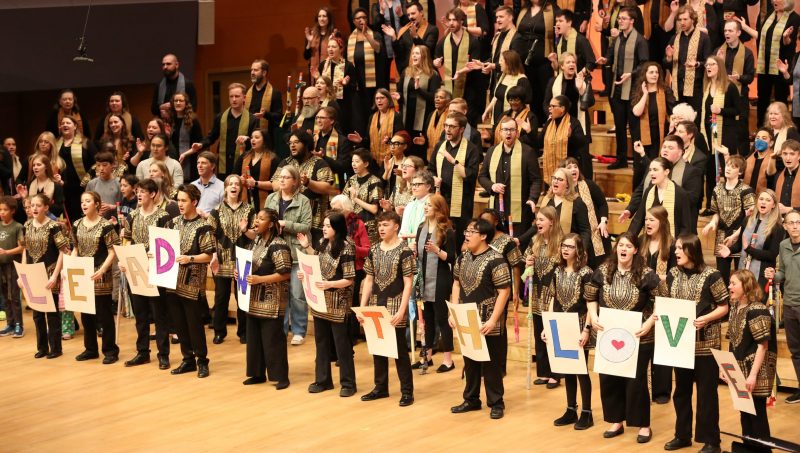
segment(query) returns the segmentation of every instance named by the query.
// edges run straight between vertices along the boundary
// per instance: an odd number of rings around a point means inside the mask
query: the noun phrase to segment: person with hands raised
[[[308,66],[312,83],[319,77],[320,73],[319,66],[324,58],[328,45],[329,40],[334,37],[340,35],[334,24],[334,20],[331,8],[324,6],[317,11],[313,27],[304,27],[305,46],[303,54],[304,59],[308,60]]]
[[[360,95],[357,100],[361,112],[368,112],[377,88],[387,88],[388,80],[384,80],[382,76],[384,70],[385,52],[382,52],[383,44],[379,42],[380,36],[376,38],[368,23],[368,12],[362,8],[356,8],[352,16],[355,27],[347,40],[345,58],[355,66],[355,77],[353,81],[360,89]]]
[[[341,111],[341,121],[340,126],[342,131],[357,131],[362,134],[366,133],[366,113],[369,109],[364,109],[360,98],[365,95],[364,88],[358,84],[356,69],[352,62],[348,61],[344,58],[344,41],[339,36],[333,36],[328,41],[326,52],[327,57],[318,64],[318,73],[328,77],[332,82],[334,97]]]
[[[352,161],[353,176],[346,183],[343,191],[352,201],[355,213],[362,219],[367,229],[371,243],[377,243],[379,239],[376,221],[376,217],[380,210],[379,202],[383,197],[383,183],[379,178],[369,172],[371,158],[369,150],[365,148],[358,148],[353,152]]]
[[[657,157],[660,145],[664,137],[668,133],[669,123],[675,103],[675,99],[671,88],[666,84],[664,71],[658,63],[651,61],[641,63],[636,79],[633,84],[630,100],[632,113],[638,120],[638,127],[632,127],[632,136],[634,148],[634,166],[633,187],[636,188],[640,184],[645,173],[642,169],[641,160],[647,157],[651,159]]]
[[[422,5],[417,1],[411,1],[406,3],[405,10],[405,16],[409,21],[397,30],[384,24],[381,27],[382,32],[392,39],[391,45],[394,51],[395,56],[394,60],[399,74],[403,74],[408,65],[410,53],[414,47],[421,46],[427,47],[428,55],[432,55],[436,47],[439,35],[439,30],[437,26],[429,24],[425,16]]]
[[[773,98],[777,102],[787,102],[789,98],[789,90],[790,84],[786,76],[782,74],[778,62],[785,63],[791,60],[795,53],[796,40],[798,35],[797,31],[800,26],[800,17],[794,10],[795,4],[794,0],[773,0],[774,9],[760,25],[757,41],[757,58],[756,65],[758,101],[757,106],[757,124],[762,124],[766,112]]]
[[[366,148],[370,150],[373,159],[376,165],[370,169],[373,173],[378,174],[377,163],[384,161],[384,157],[390,152],[390,138],[403,129],[403,117],[395,111],[395,101],[387,89],[381,88],[374,92],[374,111],[368,122],[368,134],[365,138],[357,131],[347,135],[348,140],[356,147]]]
[[[711,42],[708,35],[700,30],[698,26],[698,15],[690,5],[684,5],[677,9],[678,27],[679,31],[670,41],[665,51],[664,63],[665,67],[671,67],[672,79],[671,86],[674,94],[680,102],[686,102],[699,112],[701,108],[701,98],[703,87],[703,64],[712,51]]]

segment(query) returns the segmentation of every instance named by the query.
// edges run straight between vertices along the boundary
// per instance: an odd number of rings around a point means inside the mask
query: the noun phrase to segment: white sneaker
[[[295,346],[303,344],[305,340],[303,336],[298,335],[294,335],[291,341],[291,345]]]

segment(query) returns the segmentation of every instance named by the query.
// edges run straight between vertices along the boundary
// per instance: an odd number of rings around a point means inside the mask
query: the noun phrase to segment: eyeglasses
[[[302,100],[305,101],[312,101],[318,99],[317,97],[302,97]]]
[[[280,177],[279,175],[279,179],[285,180],[286,179],[294,179],[294,177],[292,176],[281,175]]]
[[[786,221],[785,220],[784,225],[792,227],[796,227],[800,226],[800,221]]]
[[[446,129],[456,129],[460,127],[459,125],[447,124],[445,122],[444,127]]]
[[[548,105],[548,109],[556,109],[561,108],[563,107],[559,105],[555,105],[552,104]]]
[[[562,248],[572,250],[576,249],[576,245],[561,243],[560,246]]]
[[[410,184],[413,187],[417,187],[425,185],[427,185],[427,183],[421,182],[414,182]]]
[[[467,229],[464,231],[464,235],[467,236],[474,234],[478,234],[478,231],[474,229]]]
[[[364,15],[361,15],[354,17],[354,20],[366,20],[366,16]]]
[[[287,142],[289,146],[290,145],[296,145],[301,144],[301,141],[297,140],[291,140]]]
[[[560,177],[554,176],[552,178],[553,183],[554,182],[564,182],[565,180],[565,179]]]
[[[323,116],[317,116],[316,119],[318,120],[322,120],[331,119],[331,117]]]
[[[389,144],[390,147],[398,147],[403,146],[407,143],[404,142],[393,141],[389,142]]]
[[[401,168],[415,168],[415,165],[413,164],[403,164],[402,163]]]
[[[499,130],[503,133],[512,133],[517,131],[517,129],[515,128],[502,128]]]

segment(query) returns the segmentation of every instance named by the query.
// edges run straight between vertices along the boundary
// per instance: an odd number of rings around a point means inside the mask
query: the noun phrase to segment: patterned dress
[[[376,215],[365,209],[354,200],[350,193],[350,188],[356,188],[357,192],[357,197],[361,200],[379,207],[379,202],[383,195],[382,181],[371,173],[364,176],[353,175],[344,186],[343,193],[350,197],[353,204],[353,212],[357,214],[365,224],[371,244],[377,244],[380,240],[377,227]]]
[[[310,180],[330,183],[332,186],[334,182],[334,175],[331,169],[325,160],[315,156],[313,156],[301,163],[295,158],[290,156],[281,161],[272,178],[273,187],[278,187],[281,170],[284,166],[292,165],[299,169],[300,174],[305,176]],[[329,195],[325,194],[324,195],[315,193],[308,186],[302,186],[300,192],[309,199],[312,211],[312,217],[311,228],[321,230],[323,222],[329,208]]]
[[[585,266],[576,272],[568,272],[563,266],[557,266],[549,276],[548,292],[553,298],[553,312],[579,313],[579,325],[582,329],[586,322],[586,318],[588,310],[585,297],[586,287],[589,286],[594,272],[588,267]],[[587,343],[586,347],[589,348],[594,339],[594,335],[592,335]]]
[[[60,249],[70,246],[69,236],[65,234],[61,225],[54,221],[48,219],[43,225],[36,227],[32,219],[25,223],[24,241],[26,250],[26,264],[34,264],[40,262],[44,262],[48,276],[52,276],[59,258]],[[52,291],[54,294],[59,292],[60,279],[56,279],[56,283]]]
[[[547,303],[548,297],[544,283],[546,277],[558,263],[556,259],[547,256],[547,244],[543,242],[534,252],[535,242],[532,240],[525,253],[526,258],[534,253],[533,273],[531,276],[531,288],[528,295],[533,314],[540,316]]]
[[[696,269],[689,270],[674,266],[667,275],[667,286],[669,290],[668,297],[695,301],[697,305],[697,317],[710,313],[719,305],[728,304],[729,298],[728,290],[721,275],[718,270],[708,267],[699,273]],[[721,320],[717,320],[707,324],[696,332],[696,356],[711,356],[710,348],[721,349]]]
[[[222,201],[218,209],[212,210],[207,220],[216,241],[216,250],[219,269],[216,276],[228,278],[234,278],[235,258],[235,248],[238,244],[242,248],[245,237],[241,231],[239,224],[242,219],[247,219],[249,227],[253,224],[254,210],[250,204],[242,203],[234,210],[226,201]]]
[[[187,255],[212,254],[215,250],[215,243],[210,225],[199,216],[189,220],[182,216],[176,217],[168,222],[167,228],[177,229],[180,233],[180,255]],[[179,265],[178,278],[176,290],[168,289],[167,291],[185,299],[194,300],[199,300],[201,291],[205,291],[207,270],[208,266],[206,263],[189,263]]]
[[[730,235],[744,224],[746,217],[744,212],[754,207],[755,203],[755,196],[752,188],[740,180],[732,190],[726,189],[724,179],[721,179],[713,191],[711,202],[711,210],[719,216],[719,224],[716,231],[715,246],[715,250],[718,250],[718,246],[722,244],[725,238]],[[730,257],[740,257],[740,252],[736,251],[731,253]],[[715,251],[715,255],[718,256],[718,251]]]
[[[80,257],[93,257],[95,272],[99,269],[108,256],[110,250],[113,250],[113,245],[120,245],[120,239],[114,226],[106,219],[101,217],[99,221],[94,225],[89,228],[86,224],[86,217],[74,221],[74,229],[76,240],[76,248]],[[113,286],[112,273],[109,269],[102,277],[94,282],[95,295],[111,295]]]
[[[393,249],[383,250],[380,242],[372,246],[364,264],[365,275],[373,277],[372,293],[368,302],[368,306],[385,306],[392,316],[396,315],[402,304],[402,298],[404,287],[404,277],[413,278],[416,272],[416,261],[413,254],[404,241],[400,241]],[[400,328],[407,326],[407,318],[405,318],[395,327]]]
[[[346,279],[355,280],[355,248],[352,242],[348,238],[338,257],[334,258],[331,254],[331,244],[329,243],[319,252],[320,264],[320,270],[325,281],[332,281]],[[324,291],[327,313],[321,313],[311,309],[312,316],[337,323],[342,323],[350,309],[353,298],[353,285],[343,288],[332,288]]]
[[[730,340],[730,351],[733,352],[745,377],[749,376],[754,362],[758,345],[767,340],[767,351],[762,365],[757,374],[756,383],[752,393],[754,396],[767,397],[771,395],[773,383],[776,375],[777,345],[775,331],[775,325],[767,307],[758,301],[746,305],[734,304],[730,312],[728,333]]]
[[[476,303],[482,323],[486,323],[493,315],[498,294],[498,290],[511,287],[511,272],[505,258],[491,247],[476,256],[467,251],[457,259],[453,272],[454,278],[460,285],[460,303]],[[505,327],[504,322],[498,322],[487,336],[498,336],[502,334]],[[503,319],[502,313],[498,319]]]
[[[291,273],[292,261],[289,245],[280,237],[272,238],[269,242],[258,236],[252,243],[253,259],[253,267],[252,274],[261,276],[270,275],[275,273],[286,274]],[[289,281],[285,280],[277,283],[252,285],[249,309],[249,315],[259,318],[283,318],[288,303]]]

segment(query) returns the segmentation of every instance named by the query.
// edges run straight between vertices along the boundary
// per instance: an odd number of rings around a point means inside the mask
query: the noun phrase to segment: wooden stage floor
[[[623,436],[608,440],[601,438],[607,424],[603,422],[597,375],[592,373],[595,426],[585,431],[553,427],[552,420],[560,416],[566,407],[564,386],[549,391],[540,385],[529,391],[525,390],[525,364],[511,361],[505,381],[506,416],[501,420],[490,420],[488,409],[454,416],[448,409],[462,401],[463,382],[460,377],[461,356],[455,356],[459,368],[447,374],[414,375],[416,403],[408,408],[398,408],[399,386],[394,367],[390,366],[390,398],[366,403],[358,398],[372,389],[372,361],[363,342],[356,346],[357,394],[352,398],[339,398],[337,381],[335,390],[313,395],[306,391],[313,379],[315,347],[311,336],[306,344],[289,348],[291,387],[278,392],[271,383],[244,387],[245,347],[236,341],[235,327],[223,345],[211,344],[212,332],[207,330],[211,376],[201,380],[193,374],[174,376],[157,368],[154,352],[152,364],[126,369],[122,362],[134,356],[135,329],[132,319],[121,320],[121,362],[103,366],[99,360],[77,363],[73,357],[82,351],[82,329],[74,340],[64,342],[64,356],[54,360],[34,359],[35,337],[30,312],[25,312],[26,335],[23,339],[0,338],[2,405],[5,420],[0,426],[0,451],[6,453],[69,450],[93,452],[358,451],[485,451],[494,450],[548,452],[574,451],[613,452],[663,451],[663,444],[672,438],[674,419],[673,404],[652,406],[653,439],[648,445],[635,444],[636,429],[628,429]],[[787,394],[781,392],[778,406],[769,412],[774,436],[799,441],[800,407],[782,403]],[[740,433],[739,414],[732,411],[727,387],[719,387],[722,431]],[[172,366],[181,360],[177,345],[172,345]],[[730,447],[731,439],[723,437],[723,447]],[[442,356],[436,354],[434,362],[437,368]],[[685,451],[697,451],[702,445],[697,445]]]

